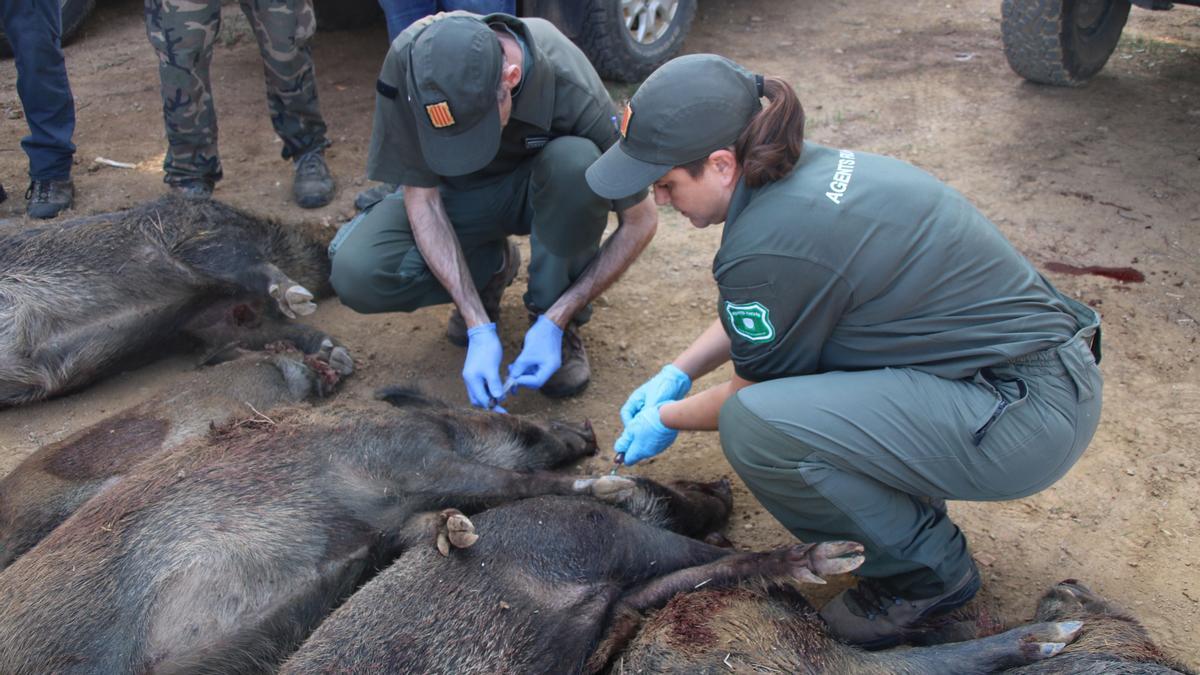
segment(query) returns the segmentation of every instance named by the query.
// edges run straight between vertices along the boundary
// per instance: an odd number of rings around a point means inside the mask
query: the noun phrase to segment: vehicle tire
[[[62,17],[62,41],[65,45],[76,35],[87,17],[93,10],[95,5],[95,0],[60,0],[60,5]],[[2,30],[0,30],[0,56],[7,57],[13,54],[11,46]]]
[[[652,71],[679,51],[696,12],[696,0],[580,0],[585,7],[585,16],[577,42],[603,78],[626,82],[637,82],[649,75]]]
[[[1063,86],[1079,86],[1101,70],[1116,46],[1130,10],[1130,0],[1002,0],[1002,35],[1005,54],[1011,68],[1022,77],[1034,82]]]
[[[364,28],[374,24],[384,22],[382,9],[376,0],[312,0],[316,17],[318,30],[344,30]]]

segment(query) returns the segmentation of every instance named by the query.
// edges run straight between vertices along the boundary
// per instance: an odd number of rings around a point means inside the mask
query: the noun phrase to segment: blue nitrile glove
[[[540,388],[561,366],[563,330],[544,315],[539,315],[535,322],[526,333],[522,352],[509,367],[509,377],[514,389],[519,386],[534,389]]]
[[[476,326],[467,330],[468,348],[462,374],[470,400],[473,406],[490,409],[503,392],[499,372],[503,349],[497,334],[495,322]]]
[[[690,389],[692,382],[690,377],[680,369],[671,364],[667,364],[656,375],[636,389],[630,396],[620,410],[621,419],[624,425],[628,426],[637,414],[644,408],[654,406],[660,403],[678,400],[684,397]]]
[[[645,408],[632,419],[613,446],[616,453],[623,456],[624,465],[631,465],[659,454],[673,443],[677,437],[679,431],[665,427],[660,418],[660,408],[671,401],[664,401]]]

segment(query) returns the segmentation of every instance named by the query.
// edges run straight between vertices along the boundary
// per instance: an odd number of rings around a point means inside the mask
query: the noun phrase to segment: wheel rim
[[[1073,23],[1080,32],[1086,34],[1091,34],[1100,29],[1104,22],[1112,0],[1077,0],[1073,14]]]
[[[662,38],[671,27],[678,5],[678,0],[621,0],[622,16],[628,31],[634,42],[642,44],[652,44]]]

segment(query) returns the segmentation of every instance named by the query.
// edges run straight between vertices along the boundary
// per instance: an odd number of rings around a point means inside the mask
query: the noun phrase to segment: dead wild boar
[[[1010,673],[1026,675],[1094,675],[1117,673],[1128,675],[1166,675],[1171,673],[1198,674],[1167,654],[1153,642],[1144,626],[1129,613],[1072,578],[1051,587],[1040,600],[1034,616],[1035,621],[1082,621],[1083,628],[1077,639],[1053,659],[1030,666],[1014,669]]]
[[[944,644],[870,652],[835,640],[808,602],[792,588],[779,585],[716,590],[704,589],[674,597],[665,608],[646,621],[627,651],[616,659],[613,669],[626,672],[701,673],[822,672],[866,675],[900,673],[963,675],[990,673],[1037,675],[1098,675],[1112,673],[1159,675],[1186,671],[1155,647],[1139,623],[1077,583],[1069,580],[1054,587],[1042,599],[1033,622],[993,635]]]
[[[334,401],[318,408],[276,409],[268,419],[254,419],[139,462],[126,476],[82,505],[73,515],[0,574],[0,673],[262,672],[272,670],[367,573],[386,564],[414,541],[432,537],[427,515],[411,521],[413,514],[456,506],[474,511],[515,499],[548,494],[597,496],[612,501],[637,502],[638,483],[621,477],[581,479],[544,470],[597,451],[590,426],[540,422],[478,410],[450,409],[394,390],[383,395],[401,408],[373,402]],[[456,543],[453,523],[443,519],[439,536],[443,550]]]
[[[215,426],[221,426],[235,418],[329,393],[341,377],[328,365],[329,349],[308,357],[291,351],[273,354],[249,353],[234,360],[188,373],[181,382],[170,384],[147,401],[114,414],[61,440],[43,447],[31,454],[0,482],[0,571],[39,541],[93,495],[119,479],[138,462],[154,454],[203,437]]]
[[[660,605],[674,594],[701,585],[721,585],[756,576],[820,581],[815,575],[848,572],[862,563],[862,546],[847,541],[799,545],[767,553],[734,553],[661,529],[596,500],[570,497],[543,497],[506,504],[471,517],[479,541],[444,558],[421,548],[411,549],[362,588],[328,618],[284,665],[280,675],[327,673],[451,673],[456,674],[597,672],[606,654],[615,641],[603,635],[610,618]]]
[[[0,407],[22,404],[75,390],[99,378],[185,342],[201,342],[214,355],[234,346],[256,349],[274,341],[289,341],[306,353],[317,353],[331,338],[316,329],[283,319],[314,311],[313,294],[328,293],[329,264],[323,246],[295,228],[249,214],[214,201],[192,201],[171,195],[129,210],[0,233]],[[352,360],[340,348],[332,360],[335,367],[349,371]]]

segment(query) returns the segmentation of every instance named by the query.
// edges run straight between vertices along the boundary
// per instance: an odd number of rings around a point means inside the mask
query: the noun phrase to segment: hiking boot
[[[73,182],[68,178],[66,179],[38,180],[32,181],[25,196],[28,201],[26,212],[29,217],[41,219],[47,219],[55,217],[62,211],[71,207],[73,202],[74,190]]]
[[[930,598],[906,599],[889,592],[880,580],[862,578],[856,588],[848,589],[833,598],[819,612],[835,636],[848,643],[858,645],[868,649],[879,649],[892,646],[904,640],[921,621],[960,607],[972,599],[979,590],[981,583],[977,567],[972,563],[970,568],[956,584],[944,593]]]
[[[367,209],[379,202],[397,190],[399,186],[394,183],[380,183],[372,187],[363,190],[358,193],[354,201],[354,206],[357,210],[362,211]]]
[[[479,294],[484,308],[491,321],[498,322],[500,314],[500,303],[505,289],[512,284],[518,272],[521,262],[520,254],[516,244],[506,239],[500,268],[494,274]],[[456,307],[452,311],[447,324],[446,337],[455,346],[466,347],[468,343],[467,329],[464,318]]]
[[[564,398],[581,394],[587,387],[590,380],[590,364],[579,331],[580,325],[571,320],[564,331],[561,366],[542,386],[539,391],[548,398]],[[532,314],[531,321],[537,319]]]
[[[304,153],[295,160],[295,169],[293,187],[293,193],[296,203],[303,208],[316,208],[326,205],[333,199],[335,192],[335,181],[330,173],[323,155],[323,148]]]
[[[215,182],[209,178],[195,177],[188,177],[168,182],[170,191],[186,199],[198,201],[211,199],[214,190]]]

